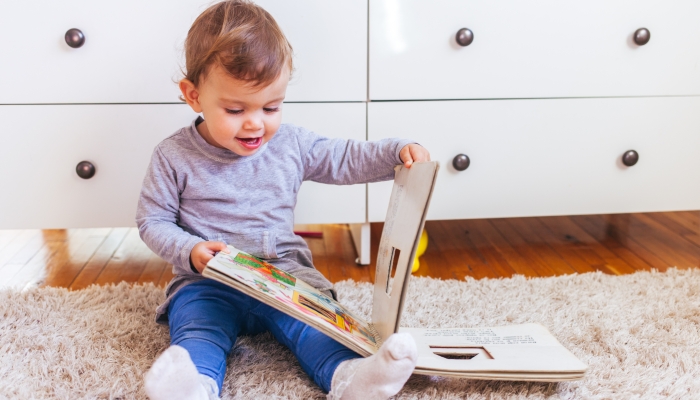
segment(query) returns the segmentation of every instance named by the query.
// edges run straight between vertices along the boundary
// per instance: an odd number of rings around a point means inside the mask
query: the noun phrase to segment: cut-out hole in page
[[[447,347],[439,346],[430,346],[430,347],[434,354],[440,357],[448,359],[465,360],[470,360],[475,358],[482,359],[493,359],[490,353],[482,347],[452,346]]]
[[[388,273],[386,287],[386,292],[389,296],[391,293],[391,284],[396,273],[397,268],[400,255],[400,249],[392,247],[390,261],[390,268],[388,269]]]

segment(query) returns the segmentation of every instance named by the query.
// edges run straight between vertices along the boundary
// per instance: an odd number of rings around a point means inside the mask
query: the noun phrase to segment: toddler
[[[166,290],[167,300],[157,308],[156,321],[170,325],[171,346],[159,356],[145,377],[145,389],[150,399],[215,399],[219,397],[226,369],[226,360],[238,336],[269,332],[295,355],[304,371],[333,399],[386,399],[399,391],[413,371],[417,357],[415,344],[409,335],[393,334],[373,357],[364,358],[311,327],[225,285],[202,277],[201,272],[216,252],[227,251],[227,243],[268,261],[334,297],[331,283],[314,268],[310,252],[303,239],[293,234],[293,213],[298,190],[304,180],[335,184],[354,184],[393,179],[394,165],[430,160],[428,151],[407,140],[386,139],[374,142],[328,139],[302,128],[280,123],[287,85],[292,71],[292,49],[274,19],[263,9],[245,0],[231,0],[212,5],[195,20],[186,38],[186,74],[179,84],[183,98],[200,117],[156,146],[141,191],[136,219],[142,239],[155,253],[172,264],[176,275]]]

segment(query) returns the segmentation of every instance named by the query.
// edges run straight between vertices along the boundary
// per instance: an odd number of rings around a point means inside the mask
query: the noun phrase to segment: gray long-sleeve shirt
[[[191,268],[189,257],[194,245],[204,240],[221,241],[268,261],[323,291],[332,290],[332,284],[313,266],[311,254],[304,240],[293,233],[294,213],[299,188],[304,180],[341,185],[372,182],[393,179],[395,165],[400,164],[399,151],[412,141],[389,139],[372,142],[325,138],[300,127],[283,124],[272,139],[251,156],[240,156],[228,150],[210,145],[198,134],[195,121],[160,143],[155,149],[145,177],[139,201],[136,219],[141,237],[151,250],[173,265],[174,277],[166,290],[167,300],[156,309],[156,322],[167,322],[167,306],[174,293],[185,285],[205,278]]]

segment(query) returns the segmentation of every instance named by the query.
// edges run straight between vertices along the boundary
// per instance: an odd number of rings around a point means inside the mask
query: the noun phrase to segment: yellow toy
[[[414,262],[412,268],[412,273],[415,273],[419,268],[420,264],[419,257],[423,255],[427,249],[428,241],[428,236],[427,231],[423,230],[417,247]]]

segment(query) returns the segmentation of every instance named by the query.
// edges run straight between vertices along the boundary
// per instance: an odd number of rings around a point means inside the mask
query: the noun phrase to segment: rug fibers
[[[405,327],[483,327],[535,322],[546,326],[562,344],[590,366],[586,377],[580,381],[561,383],[500,382],[419,376],[413,376],[397,397],[401,399],[551,399],[611,399],[700,398],[700,269],[682,270],[671,269],[665,273],[645,272],[622,276],[612,276],[599,273],[528,279],[518,275],[512,278],[456,281],[425,278],[412,278],[402,323]],[[123,284],[76,291],[54,288],[41,288],[24,291],[2,290],[0,297],[0,399],[144,399],[143,376],[157,355],[168,346],[168,329],[153,322],[155,306],[164,298],[163,290],[150,285],[135,286]],[[241,338],[231,355],[222,399],[275,398],[303,399],[324,398],[323,394],[303,372],[291,354],[267,334]],[[366,316],[371,313],[371,284],[346,281],[336,285],[341,301],[350,308]]]

